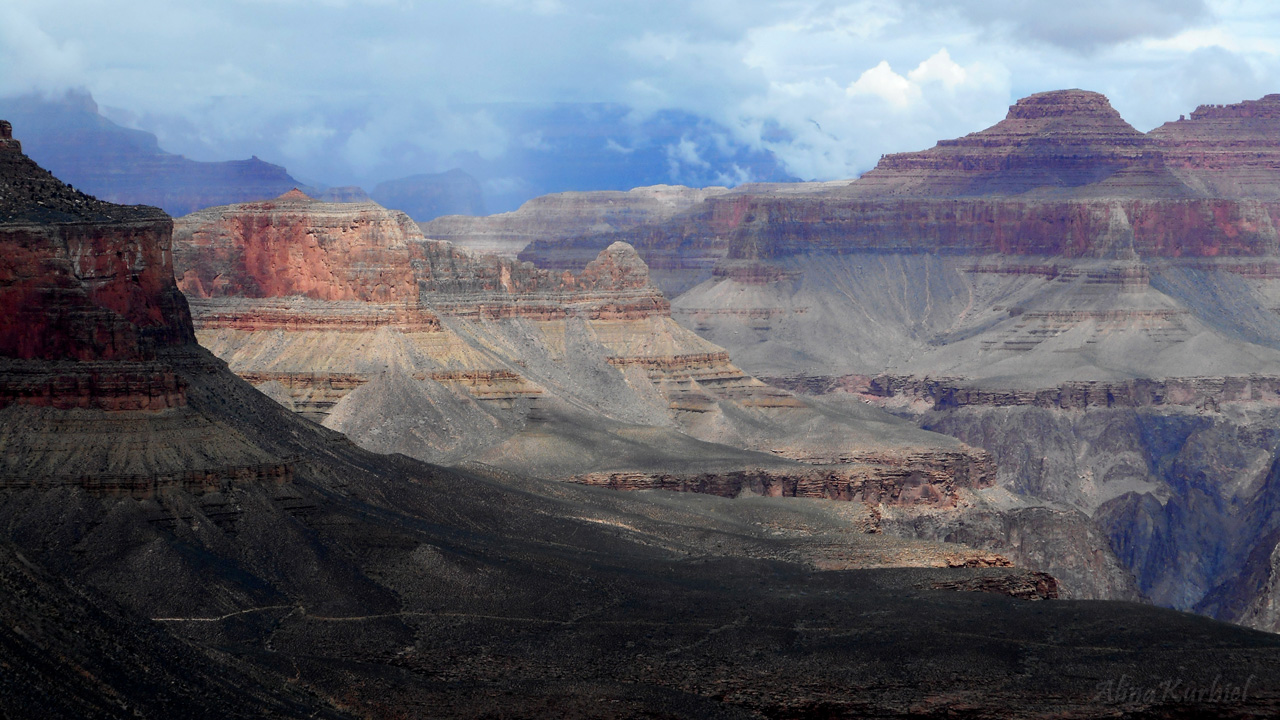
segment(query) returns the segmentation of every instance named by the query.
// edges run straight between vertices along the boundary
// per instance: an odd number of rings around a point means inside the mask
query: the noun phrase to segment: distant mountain
[[[446,215],[485,215],[485,206],[481,186],[475,178],[460,169],[454,169],[444,173],[432,174],[420,174],[379,183],[369,197],[385,207],[404,212],[416,221],[425,222]]]
[[[358,186],[342,186],[338,187],[332,187],[313,194],[313,198],[327,202],[352,203],[365,202],[369,202],[371,199],[367,192],[362,188]]]
[[[46,98],[34,95],[0,99],[0,114],[9,119],[22,135],[24,149],[32,158],[76,187],[106,201],[125,204],[155,205],[176,216],[211,206],[271,198],[302,184],[281,167],[258,159],[218,162],[199,162],[162,150],[154,134],[122,127],[99,114],[97,104],[86,91],[69,91],[63,98]]]

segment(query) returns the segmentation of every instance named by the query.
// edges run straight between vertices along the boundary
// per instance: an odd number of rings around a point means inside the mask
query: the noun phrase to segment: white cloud
[[[612,138],[608,138],[605,144],[605,149],[609,151],[625,155],[630,155],[635,152],[635,148],[631,147],[625,147]]]
[[[936,83],[949,90],[953,90],[965,83],[969,77],[970,73],[952,60],[946,48],[942,48],[936,53],[924,61],[908,74],[910,81],[918,85]]]
[[[338,133],[335,129],[327,125],[321,120],[317,120],[310,124],[292,127],[287,131],[284,141],[281,146],[281,151],[290,158],[305,158],[323,152],[327,143]]]
[[[2,7],[0,11],[0,79],[0,94],[16,94],[34,91],[55,92],[83,83],[85,68],[78,45],[74,40],[57,41],[17,7]]]
[[[130,12],[93,0],[7,0],[0,8],[0,93],[85,85],[101,103],[136,113],[138,126],[158,132],[168,149],[195,157],[277,157],[307,175],[339,184],[380,179],[324,174],[371,172],[465,154],[488,158],[557,137],[536,127],[509,127],[477,106],[506,103],[609,102],[633,106],[641,116],[672,108],[710,119],[733,134],[719,141],[772,150],[795,176],[819,179],[847,177],[870,168],[882,153],[921,148],[995,123],[1018,96],[1066,86],[1105,91],[1127,120],[1144,129],[1207,102],[1232,102],[1280,89],[1280,12],[1271,0],[987,0],[959,3],[931,0],[651,0],[637,4],[604,0],[480,0],[468,3],[414,2],[410,0],[207,0],[201,3],[131,0]],[[667,159],[678,167],[693,169],[708,149],[674,144]],[[615,154],[636,147],[634,140],[620,137],[602,145]]]
[[[921,94],[919,86],[906,78],[894,72],[888,62],[882,60],[878,65],[862,73],[857,80],[846,88],[846,95],[853,98],[861,96],[872,96],[882,100],[895,109],[904,109],[920,99]]]
[[[687,178],[697,176],[697,170],[702,170],[710,168],[710,163],[701,156],[697,143],[685,135],[678,143],[671,144],[666,147],[666,152],[670,176],[677,181],[683,181]]]

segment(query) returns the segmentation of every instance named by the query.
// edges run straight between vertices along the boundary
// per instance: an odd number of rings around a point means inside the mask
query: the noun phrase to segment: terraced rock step
[[[625,458],[619,472],[649,474],[649,486],[660,486],[671,471],[706,475],[736,461],[736,471],[773,474],[779,487],[801,470],[795,463],[857,466],[870,483],[896,487],[906,475],[948,488],[920,496],[921,503],[956,502],[956,489],[982,487],[966,465],[985,461],[978,455],[915,431],[885,415],[872,421],[831,409],[820,409],[742,373],[724,351],[673,323],[668,302],[651,282],[648,268],[630,246],[620,243],[607,247],[577,273],[541,269],[508,258],[472,253],[447,243],[423,239],[402,216],[370,204],[336,206],[293,193],[271,202],[211,209],[179,220],[176,255],[184,289],[191,293],[199,338],[241,375],[287,406],[381,450],[394,450],[433,461],[479,460],[511,469],[523,468],[566,479],[594,478],[600,463]],[[285,278],[268,285],[252,280],[261,258],[290,257],[305,254],[304,278],[332,278],[333,288]],[[389,306],[382,291],[351,279],[371,267],[398,279],[406,269],[416,281],[417,301]],[[593,447],[601,433],[632,448],[608,460]],[[846,488],[825,493],[834,498],[918,497],[901,491],[864,493]],[[700,446],[688,457],[671,451],[676,447],[695,448],[678,433],[722,447]],[[853,459],[859,452],[868,457],[896,456],[895,465]]]

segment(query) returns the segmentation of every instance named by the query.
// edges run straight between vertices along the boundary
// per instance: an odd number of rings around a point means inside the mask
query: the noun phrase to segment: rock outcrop
[[[1187,117],[1160,126],[1148,133],[1160,150],[1166,165],[1178,178],[1201,194],[1220,197],[1237,197],[1273,200],[1280,198],[1280,154],[1276,141],[1280,126],[1280,94],[1270,94],[1258,100],[1229,105],[1200,106]]]
[[[171,369],[155,362],[158,350],[194,342],[186,303],[173,280],[168,240],[172,225],[168,217],[154,208],[112,206],[66,187],[23,155],[7,121],[0,130],[0,295],[0,408],[15,404],[34,407],[156,410],[185,405],[184,385]]]
[[[23,432],[5,434],[0,487],[13,488],[73,486],[100,493],[148,496],[170,487],[202,491],[240,482],[287,483],[292,471],[289,461],[257,449],[231,432],[210,444],[207,435],[221,426],[189,403],[190,369],[201,362],[184,354],[195,349],[195,338],[187,303],[174,281],[171,245],[172,220],[156,207],[111,205],[69,188],[24,155],[7,122],[0,126],[0,336],[0,423]]]
[[[1112,179],[1123,172],[1124,189],[1131,192],[1139,178],[1151,174],[1158,178],[1160,164],[1154,141],[1128,124],[1101,94],[1075,90],[1042,93],[1023,98],[1010,108],[1006,119],[992,127],[957,139],[940,141],[932,150],[886,156],[847,190],[855,196],[967,197],[972,196],[1070,193],[1075,189]]]
[[[197,298],[228,297],[263,298],[297,296],[330,301],[355,300],[376,303],[414,303],[417,285],[410,265],[408,237],[417,233],[407,218],[386,213],[372,203],[316,203],[296,188],[270,201],[238,205],[232,213],[225,206],[206,209],[185,219],[176,243],[184,293]],[[307,210],[314,207],[323,211],[312,216]]]
[[[575,237],[627,230],[650,223],[665,221],[697,205],[708,198],[730,192],[727,188],[691,188],[680,186],[659,185],[624,191],[565,192],[536,198],[527,202],[516,211],[480,218],[457,216],[443,217],[421,225],[423,233],[429,238],[449,241],[466,249],[514,257],[533,241],[549,241],[561,246]],[[557,256],[556,261],[578,269],[595,257],[598,247],[572,259]]]

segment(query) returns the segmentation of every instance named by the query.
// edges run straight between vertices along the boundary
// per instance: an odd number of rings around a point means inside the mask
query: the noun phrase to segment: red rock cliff
[[[202,298],[230,296],[256,298],[300,296],[329,301],[350,300],[381,303],[412,302],[416,297],[416,286],[409,260],[409,240],[421,237],[415,224],[404,214],[386,210],[373,203],[322,203],[294,190],[273,200],[206,209],[180,219],[174,235],[183,292]]]
[[[1038,189],[1062,190],[1098,182],[1122,170],[1157,163],[1152,140],[1125,122],[1102,94],[1077,90],[1040,93],[1020,100],[1010,108],[1005,120],[990,128],[953,140],[943,140],[930,150],[886,156],[849,189],[859,195],[959,196],[1022,193]]]
[[[197,346],[187,302],[174,281],[171,244],[172,220],[156,207],[112,205],[71,189],[25,156],[7,123],[0,123],[0,448],[0,489],[76,485],[93,493],[151,495],[163,488],[181,488],[195,492],[225,487],[230,482],[284,482],[292,475],[289,463],[252,444],[190,401],[191,393],[224,390],[239,392],[233,377]]]
[[[148,360],[159,347],[195,342],[186,302],[174,283],[170,237],[172,222],[161,210],[140,206],[126,207],[107,204],[69,188],[23,155],[6,122],[0,145],[0,356],[19,359]]]

